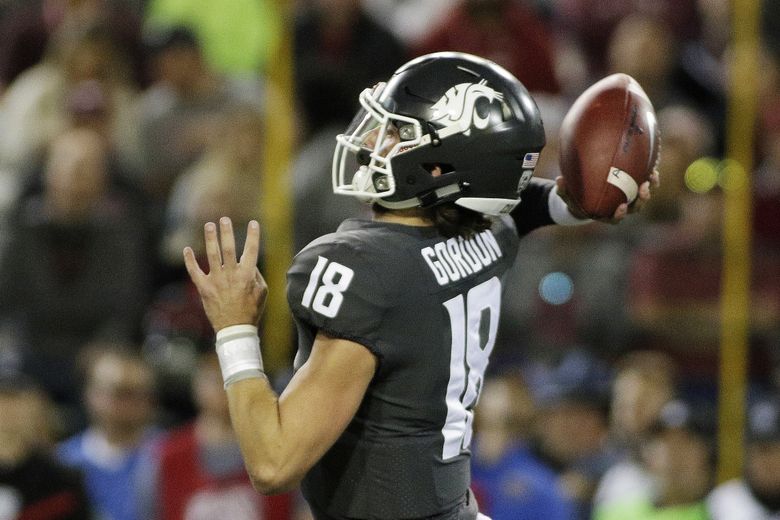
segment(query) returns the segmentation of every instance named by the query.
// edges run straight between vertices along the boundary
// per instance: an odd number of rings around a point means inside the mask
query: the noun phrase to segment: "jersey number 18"
[[[458,455],[470,445],[472,433],[473,409],[478,399],[489,357],[495,343],[501,302],[501,281],[494,277],[468,290],[465,296],[461,294],[443,303],[450,317],[452,343],[451,344],[450,375],[446,396],[447,416],[442,432],[444,439],[442,459],[446,461]]]
[[[344,300],[343,292],[347,290],[354,276],[354,270],[337,262],[331,262],[326,258],[319,255],[317,263],[311,273],[309,281],[302,298],[302,305],[307,308],[311,308],[315,311],[329,318],[335,318]]]

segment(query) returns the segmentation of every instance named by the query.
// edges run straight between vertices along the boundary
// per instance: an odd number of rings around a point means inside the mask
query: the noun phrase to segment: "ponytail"
[[[440,234],[448,238],[459,236],[466,238],[470,238],[474,235],[491,227],[492,221],[483,214],[457,205],[453,202],[449,202],[430,208],[433,222]]]

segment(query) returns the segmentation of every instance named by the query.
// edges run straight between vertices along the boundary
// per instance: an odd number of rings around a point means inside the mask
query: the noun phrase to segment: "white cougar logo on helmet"
[[[487,98],[491,103],[497,100],[503,102],[503,94],[496,91],[486,85],[486,80],[482,79],[479,83],[461,83],[450,88],[432,107],[432,122],[440,123],[446,127],[457,125],[468,136],[473,126],[481,130],[486,128],[488,124],[488,118],[479,116],[476,107],[476,103],[479,98]]]

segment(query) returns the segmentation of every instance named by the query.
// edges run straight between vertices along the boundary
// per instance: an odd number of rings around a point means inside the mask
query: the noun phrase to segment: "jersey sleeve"
[[[290,309],[295,317],[309,326],[335,336],[362,344],[378,355],[377,334],[388,304],[388,299],[381,278],[376,271],[378,265],[372,265],[369,254],[358,245],[341,239],[333,242],[320,240],[304,249],[296,256],[288,274],[287,296]]]
[[[548,225],[554,224],[549,208],[549,198],[550,192],[555,184],[554,181],[547,179],[533,178],[528,186],[522,191],[520,204],[515,208],[511,214],[517,228],[518,235],[522,237],[537,228]]]

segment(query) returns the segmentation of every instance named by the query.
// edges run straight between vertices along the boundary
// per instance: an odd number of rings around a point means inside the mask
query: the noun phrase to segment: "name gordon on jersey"
[[[455,237],[437,243],[433,246],[426,247],[421,250],[422,256],[434,275],[439,285],[443,285],[454,282],[485,269],[504,255],[495,237],[490,231],[486,230],[467,239],[460,237]]]

